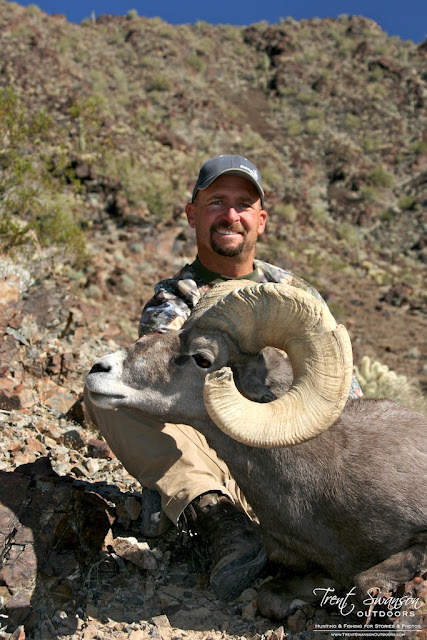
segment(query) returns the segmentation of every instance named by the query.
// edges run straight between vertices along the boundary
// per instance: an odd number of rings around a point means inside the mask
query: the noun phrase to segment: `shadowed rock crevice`
[[[89,568],[105,548],[105,540],[114,519],[112,511],[107,502],[97,494],[86,489],[74,486],[72,478],[61,478],[53,471],[47,458],[40,458],[37,462],[23,465],[12,473],[0,472],[0,525],[1,563],[0,580],[8,626],[12,628],[23,623],[28,631],[40,624],[40,609],[49,617],[65,602],[72,600],[77,605]]]

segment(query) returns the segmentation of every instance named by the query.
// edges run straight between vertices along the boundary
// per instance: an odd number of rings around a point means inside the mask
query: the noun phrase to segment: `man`
[[[128,410],[105,410],[92,406],[86,396],[89,413],[113,450],[129,472],[142,483],[145,520],[157,510],[148,503],[160,495],[163,521],[151,531],[155,535],[164,530],[165,519],[176,524],[183,518],[209,541],[212,551],[211,587],[218,596],[226,600],[234,599],[247,587],[265,564],[266,558],[259,536],[255,516],[225,464],[208,445],[203,436],[189,425],[162,424],[142,414]],[[209,160],[202,166],[193,192],[192,201],[185,206],[189,225],[195,229],[198,253],[194,263],[185,266],[175,277],[159,282],[155,287],[155,294],[143,308],[138,335],[179,329],[204,293],[216,283],[229,279],[245,278],[258,282],[283,282],[304,289],[322,301],[320,294],[305,281],[282,269],[254,259],[256,242],[265,229],[267,214],[264,208],[264,193],[259,171],[248,159],[237,155],[222,155]],[[362,395],[358,386],[354,381],[351,396]],[[151,533],[148,525],[145,533]]]

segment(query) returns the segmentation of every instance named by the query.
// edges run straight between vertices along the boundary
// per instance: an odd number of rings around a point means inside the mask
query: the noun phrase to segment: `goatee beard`
[[[234,229],[232,225],[231,226],[227,226],[223,224],[217,224],[212,227],[210,231],[210,236],[211,246],[214,252],[222,256],[229,257],[233,257],[241,254],[243,250],[245,244],[245,240],[247,233],[241,226],[239,229]],[[242,235],[241,241],[238,246],[230,247],[224,247],[219,244],[215,239],[215,232],[220,229],[231,231],[235,231]]]
[[[220,246],[215,242],[213,240],[212,244],[211,242],[213,251],[219,255],[227,257],[233,257],[241,254],[243,250],[243,243],[236,247],[225,248]]]

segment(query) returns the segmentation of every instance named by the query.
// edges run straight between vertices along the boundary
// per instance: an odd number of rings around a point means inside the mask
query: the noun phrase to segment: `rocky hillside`
[[[126,17],[102,16],[75,26],[60,16],[47,16],[33,4],[27,8],[0,0],[0,363],[1,473],[48,456],[57,474],[89,483],[115,508],[116,523],[135,523],[139,515],[125,515],[129,494],[139,489],[109,454],[96,453],[100,445],[85,418],[80,400],[85,373],[96,358],[135,339],[140,311],[156,281],[178,270],[196,251],[183,211],[201,162],[213,155],[230,152],[246,155],[261,168],[267,193],[268,229],[258,249],[259,257],[291,269],[311,282],[322,292],[335,316],[350,329],[357,364],[366,354],[425,387],[427,380],[425,357],[426,314],[427,202],[427,42],[419,45],[388,37],[373,21],[359,17],[261,23],[245,27],[202,24],[174,26],[130,12]],[[163,571],[172,557],[177,562],[165,596],[158,573],[148,581],[146,616],[190,612],[192,599],[208,621],[218,614],[217,631],[264,636],[269,627],[255,617],[250,598],[221,618],[222,605],[198,589],[196,575],[166,540],[154,571]],[[79,594],[80,630],[73,638],[133,637],[160,636],[155,624],[129,627],[138,617],[138,602],[132,602],[118,563],[116,618],[124,628],[90,627],[90,619],[108,619],[111,576],[88,585],[82,576],[59,592],[59,603]],[[66,615],[76,623],[72,603],[63,617],[57,600],[41,614],[35,637],[66,637]],[[0,597],[8,603],[21,578],[12,571],[11,583],[1,576]],[[317,613],[300,613],[293,634],[308,633]],[[64,570],[60,560],[46,568],[49,579]],[[24,493],[38,486],[23,479],[19,485]],[[283,638],[283,629],[272,632],[275,640]],[[186,637],[173,628],[168,637]],[[190,574],[186,583],[179,571]]]
[[[171,26],[158,19],[146,19],[131,12],[125,17],[104,16],[78,25],[67,23],[63,16],[48,16],[33,5],[27,8],[0,1],[0,85],[1,169],[0,204],[3,249],[13,262],[28,270],[34,280],[51,274],[50,287],[66,278],[59,288],[99,306],[99,317],[126,340],[133,339],[141,303],[147,298],[153,282],[177,269],[195,250],[182,210],[199,166],[208,156],[223,152],[246,154],[260,166],[266,184],[269,225],[258,256],[293,269],[320,288],[334,311],[353,331],[357,360],[364,354],[378,357],[400,372],[425,378],[418,341],[425,304],[422,278],[426,257],[426,157],[427,153],[426,72],[427,45],[387,37],[375,22],[359,17],[287,21],[271,26],[261,23],[247,27],[196,25]],[[104,331],[97,323],[90,332],[100,337]]]

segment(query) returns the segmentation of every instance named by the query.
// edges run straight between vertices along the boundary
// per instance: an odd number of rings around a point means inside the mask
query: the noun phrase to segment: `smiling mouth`
[[[212,229],[212,233],[215,233],[222,236],[240,236],[244,235],[244,231],[241,229],[223,228],[220,227]]]
[[[230,236],[241,235],[241,232],[234,231],[216,230],[215,233],[216,233],[223,236]]]

